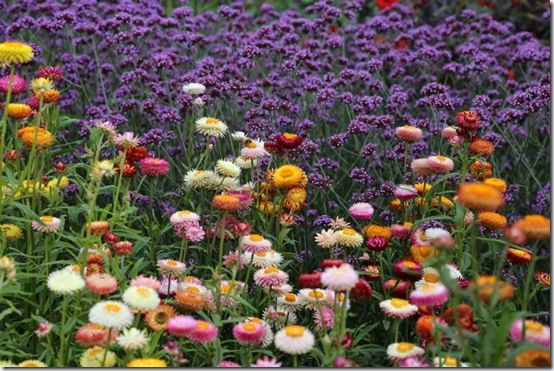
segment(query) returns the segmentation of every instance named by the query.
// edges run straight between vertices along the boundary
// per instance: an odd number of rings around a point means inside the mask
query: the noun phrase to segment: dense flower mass
[[[41,367],[371,367],[525,367],[550,365],[550,103],[550,45],[517,25],[497,21],[496,2],[465,0],[453,7],[440,1],[338,0],[250,2],[138,1],[47,0],[0,3],[0,110],[0,297],[1,303],[0,366]],[[520,13],[533,2],[512,2],[511,13]],[[551,9],[542,4],[545,25]]]

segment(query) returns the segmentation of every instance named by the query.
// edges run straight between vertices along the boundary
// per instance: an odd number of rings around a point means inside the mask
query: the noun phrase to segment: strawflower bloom
[[[156,291],[150,287],[142,286],[129,286],[124,292],[122,298],[124,302],[132,308],[139,311],[149,311],[155,309],[160,303],[160,299]]]
[[[10,118],[15,119],[24,119],[30,116],[32,112],[32,108],[29,105],[20,103],[9,103],[7,107],[7,113]]]
[[[218,328],[213,324],[209,322],[201,320],[197,320],[194,326],[190,330],[187,336],[191,341],[198,343],[208,343],[213,341],[216,339],[218,332]]]
[[[534,215],[527,215],[522,219],[516,221],[513,226],[523,231],[528,239],[532,240],[536,239],[541,240],[550,238],[550,219],[540,215],[532,214]]]
[[[308,353],[315,345],[315,339],[313,334],[307,329],[302,326],[296,325],[289,325],[276,333],[274,341],[276,348],[288,354],[296,355]]]
[[[443,284],[439,283],[432,284],[430,283],[426,283],[410,293],[410,302],[418,306],[423,306],[432,307],[439,306],[447,302],[449,297],[449,293],[447,288]]]
[[[296,148],[301,145],[303,141],[302,137],[296,134],[290,133],[284,133],[276,136],[276,141],[279,146],[285,149],[292,149]]]
[[[109,351],[104,348],[97,346],[86,350],[83,354],[80,359],[80,367],[111,367],[115,366],[117,359],[115,353]]]
[[[34,55],[33,49],[30,45],[17,41],[6,41],[0,44],[0,66],[6,67],[7,66],[15,65],[29,62],[33,59]]]
[[[546,347],[550,347],[551,340],[550,339],[550,327],[542,324],[539,322],[531,320],[524,320],[519,318],[511,325],[510,330],[510,335],[513,340],[517,342],[522,341],[530,342],[531,343],[545,346]]]
[[[248,139],[245,142],[245,146],[241,150],[240,157],[236,159],[237,165],[244,168],[250,168],[253,160],[255,165],[256,163],[255,161],[263,157],[270,156],[264,146],[264,142],[259,140]],[[242,164],[241,160],[246,161]]]
[[[119,346],[128,351],[138,350],[145,347],[149,343],[149,339],[147,335],[146,330],[140,330],[136,328],[130,328],[128,329],[124,329],[120,335],[118,336],[116,341]]]
[[[402,200],[409,200],[414,198],[418,196],[418,192],[416,188],[413,186],[402,184],[404,185],[398,185],[395,190],[394,192],[394,196],[399,199]]]
[[[86,286],[94,293],[100,295],[108,295],[116,291],[118,287],[117,280],[112,275],[104,273],[96,273],[89,275],[86,279]]]
[[[422,130],[416,127],[408,125],[407,125],[400,127],[396,128],[395,133],[397,137],[405,141],[410,142],[414,142],[420,140],[423,134]]]
[[[171,259],[162,259],[157,261],[157,265],[161,272],[168,273],[170,273],[178,275],[184,272],[186,268],[186,264],[182,262]]]
[[[283,363],[279,362],[278,362],[276,358],[269,358],[268,356],[264,356],[264,357],[257,360],[255,364],[251,364],[250,367],[272,368],[277,367],[281,367]]]
[[[56,232],[60,229],[61,223],[61,219],[51,216],[41,216],[38,221],[32,221],[31,225],[34,230],[45,233],[51,233]]]
[[[184,93],[195,96],[198,95],[204,94],[206,90],[206,88],[203,84],[197,83],[189,83],[184,85],[183,84],[182,90]]]
[[[259,234],[250,234],[242,237],[239,243],[239,247],[243,250],[249,252],[253,254],[265,252],[269,251],[272,247],[272,243]]]
[[[147,157],[139,161],[139,167],[142,174],[149,176],[159,176],[167,174],[169,171],[169,164],[166,160],[158,158],[151,157]]]
[[[293,165],[283,165],[275,170],[272,175],[272,180],[276,187],[282,189],[289,189],[297,187],[305,187],[308,182],[307,176],[302,169],[297,166]]]
[[[235,212],[241,209],[241,204],[240,199],[236,196],[228,194],[218,194],[213,197],[212,201],[212,205],[217,209],[221,211],[228,212]]]
[[[427,161],[431,169],[436,172],[441,173],[447,173],[451,171],[454,167],[454,163],[452,159],[449,158],[444,156],[439,155],[437,156],[431,156],[427,158]]]
[[[357,232],[351,228],[345,228],[335,232],[335,237],[337,242],[340,246],[358,248],[364,243],[362,235]]]
[[[127,364],[127,367],[132,368],[164,368],[168,366],[166,361],[162,359],[156,358],[138,358],[131,361]]]
[[[249,321],[247,322],[239,323],[233,327],[233,336],[242,344],[256,344],[260,343],[263,339],[265,334],[265,328],[262,324],[255,322]]]
[[[458,202],[471,209],[483,211],[494,211],[504,204],[504,196],[496,187],[481,183],[463,183],[458,190]]]
[[[399,343],[395,343],[388,345],[386,353],[389,358],[395,361],[400,361],[400,360],[412,357],[418,357],[424,355],[424,350],[421,348],[411,343],[405,342],[401,342]]]
[[[418,307],[409,303],[407,300],[403,299],[396,298],[392,298],[392,299],[381,301],[379,305],[381,309],[388,317],[396,319],[403,319],[412,316],[418,312]]]
[[[226,133],[228,129],[227,125],[218,119],[210,117],[202,117],[195,122],[195,131],[200,134],[206,136],[223,137]]]
[[[374,209],[371,204],[362,202],[360,203],[356,203],[352,205],[349,209],[349,212],[352,217],[356,219],[362,220],[366,220],[371,218],[372,217],[374,213]]]
[[[233,162],[232,161],[222,160],[217,160],[215,168],[218,174],[223,177],[228,177],[235,178],[239,177],[241,172],[241,168]]]
[[[122,302],[116,301],[103,301],[94,305],[89,312],[89,321],[96,324],[109,328],[122,329],[131,325],[133,318],[133,314],[127,305]]]
[[[11,86],[11,91],[12,97],[24,91],[26,87],[26,80],[22,77],[16,74],[17,75],[13,75],[13,78]],[[0,78],[0,92],[7,93],[10,85],[10,76],[8,75]]]
[[[108,338],[108,329],[102,326],[92,323],[87,323],[78,329],[75,334],[75,341],[81,345],[85,347],[98,346],[103,346],[107,344]],[[118,334],[118,330],[112,330],[110,336],[110,342],[112,342],[117,338]]]
[[[25,127],[17,131],[18,136],[26,147],[31,148],[34,146],[39,149],[44,149],[49,147],[53,144],[54,140],[54,136],[47,130],[42,128],[29,127]]]
[[[53,324],[49,322],[40,322],[36,330],[34,332],[38,338],[41,338],[45,337],[49,335],[53,328]]]
[[[47,364],[39,360],[35,360],[33,359],[31,360],[26,360],[21,362],[16,366],[14,367],[29,368],[34,368],[49,367]],[[11,367],[8,365],[4,366],[7,367]]]
[[[343,264],[339,267],[335,267],[335,266],[327,268],[321,275],[321,281],[323,285],[332,290],[339,291],[348,291],[352,289],[356,284],[358,279],[358,274],[350,264]]]
[[[265,288],[269,288],[272,286],[277,286],[286,284],[288,280],[288,274],[282,271],[275,267],[267,267],[269,268],[261,269],[257,270],[254,274],[254,280],[256,284]]]
[[[196,319],[190,316],[181,315],[177,315],[169,319],[167,323],[167,332],[175,336],[180,337],[188,337],[191,331],[196,325]]]
[[[85,281],[78,272],[71,270],[62,269],[62,270],[55,271],[49,274],[47,281],[47,285],[50,290],[57,294],[62,295],[72,295],[83,289],[85,286]]]
[[[315,241],[318,246],[322,248],[328,249],[332,247],[337,244],[337,240],[336,235],[334,230],[330,229],[324,230],[326,229],[322,229],[319,233],[317,233],[315,237]]]

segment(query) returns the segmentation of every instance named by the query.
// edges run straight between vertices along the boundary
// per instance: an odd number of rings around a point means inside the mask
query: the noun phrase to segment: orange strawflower
[[[523,231],[528,239],[537,239],[541,240],[550,238],[550,219],[541,215],[533,214],[531,215],[526,215],[524,218],[517,221],[512,225],[517,228]]]
[[[482,212],[477,215],[477,219],[480,225],[492,229],[502,229],[506,227],[507,223],[507,219],[503,215],[493,212]]]
[[[239,210],[241,205],[240,206],[240,201],[238,197],[231,195],[224,194],[220,194],[213,197],[212,204],[216,209],[227,212],[234,212]]]
[[[532,253],[528,250],[512,248],[508,248],[506,254],[506,258],[510,261],[515,264],[527,264],[531,261],[532,257]]]
[[[17,133],[21,140],[25,146],[31,148],[34,144],[38,148],[42,149],[50,147],[53,143],[54,139],[53,135],[47,130],[42,128],[28,127],[24,127],[26,128],[19,129]]]
[[[490,141],[483,139],[480,138],[476,139],[470,144],[468,149],[470,153],[477,155],[481,155],[485,157],[489,156],[493,153],[495,148],[493,143]]]
[[[492,168],[491,164],[485,161],[475,161],[470,165],[469,169],[472,176],[480,180],[484,180],[484,179],[492,177],[493,173],[492,172]]]
[[[158,307],[146,313],[145,318],[146,323],[149,328],[154,331],[165,330],[170,319],[174,317],[176,313],[175,309],[171,306],[166,304],[160,304]]]
[[[26,104],[16,103],[10,103],[7,107],[8,116],[11,118],[18,119],[23,119],[29,117],[32,111],[31,107],[30,106]]]
[[[483,183],[493,186],[498,189],[503,193],[505,193],[507,189],[507,185],[505,181],[503,179],[497,178],[488,178],[484,180]]]
[[[498,298],[498,302],[501,302],[510,299],[514,296],[514,288],[511,284],[501,280],[497,279],[496,276],[490,275],[480,275],[474,282],[470,283],[470,287],[476,290],[476,295],[484,302],[488,304],[495,294]]]
[[[529,350],[519,354],[515,358],[515,366],[525,368],[551,368],[551,361],[550,352],[542,350],[535,349],[533,350]]]
[[[494,211],[504,204],[504,199],[503,195],[496,187],[481,183],[465,183],[460,185],[457,196],[458,198],[458,202],[469,208],[484,211]]]
[[[389,226],[381,226],[373,224],[371,224],[362,228],[361,232],[362,234],[365,238],[378,237],[382,237],[387,239],[391,239],[392,235],[391,230]]]

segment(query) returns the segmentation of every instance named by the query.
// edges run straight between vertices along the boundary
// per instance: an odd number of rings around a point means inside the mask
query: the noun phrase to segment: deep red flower
[[[376,0],[376,4],[381,10],[385,10],[389,9],[395,5],[400,0]]]
[[[305,273],[300,275],[298,279],[298,286],[301,288],[319,288],[322,286],[321,281],[321,272],[315,272],[311,273]]]
[[[119,241],[119,237],[113,233],[107,232],[102,237],[102,239],[104,243],[113,244]]]
[[[344,261],[340,259],[324,259],[321,264],[321,269],[325,270],[326,269],[330,267],[340,267],[343,263],[344,265]]]
[[[303,141],[302,137],[296,134],[290,133],[284,133],[276,136],[276,141],[279,146],[286,149],[292,149],[296,148],[300,145],[301,145]]]
[[[478,331],[478,328],[474,325],[473,320],[473,310],[469,305],[465,304],[459,304],[456,308],[459,326],[464,329],[476,332]],[[444,313],[441,318],[444,321],[450,326],[456,326],[455,312],[454,308],[448,308]]]
[[[460,128],[464,130],[475,130],[479,128],[481,123],[480,117],[478,113],[473,111],[463,111],[457,113],[457,123]]]
[[[131,162],[126,159],[124,163],[123,170],[123,176],[126,177],[131,178],[137,175],[137,170],[135,166]],[[115,164],[114,168],[118,173],[120,172],[120,168],[119,164]]]
[[[264,144],[264,148],[269,152],[276,155],[282,155],[284,154],[284,150],[280,145],[280,144],[275,141],[266,141]]]
[[[389,241],[387,238],[379,236],[374,236],[376,237],[371,237],[366,240],[366,246],[369,250],[374,251],[384,251],[388,246]]]
[[[133,245],[131,242],[127,241],[121,241],[112,245],[115,255],[122,256],[130,255],[132,253],[133,249]]]
[[[368,300],[371,298],[372,294],[372,288],[370,284],[364,279],[362,278],[358,278],[357,282],[353,289],[351,291],[350,295],[352,300],[357,302],[362,301]]]
[[[387,290],[393,290],[393,295],[394,297],[403,298],[407,298],[407,292],[411,285],[412,284],[408,281],[394,279],[390,279],[385,282],[384,287]]]
[[[119,150],[125,153],[126,159],[130,161],[139,161],[147,157],[148,156],[148,152],[146,148],[142,147],[128,147],[126,148],[120,145]]]

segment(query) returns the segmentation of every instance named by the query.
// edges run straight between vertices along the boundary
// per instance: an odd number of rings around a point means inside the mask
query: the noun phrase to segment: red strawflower
[[[305,273],[300,275],[298,281],[298,286],[301,288],[319,288],[322,286],[321,281],[321,272],[315,272],[311,273]]]
[[[358,278],[357,282],[353,289],[351,291],[350,295],[352,300],[355,301],[363,301],[368,300],[371,298],[372,294],[372,288],[370,284],[365,280],[362,278]]]
[[[381,10],[385,10],[389,9],[395,5],[400,0],[376,0],[376,4]]]

